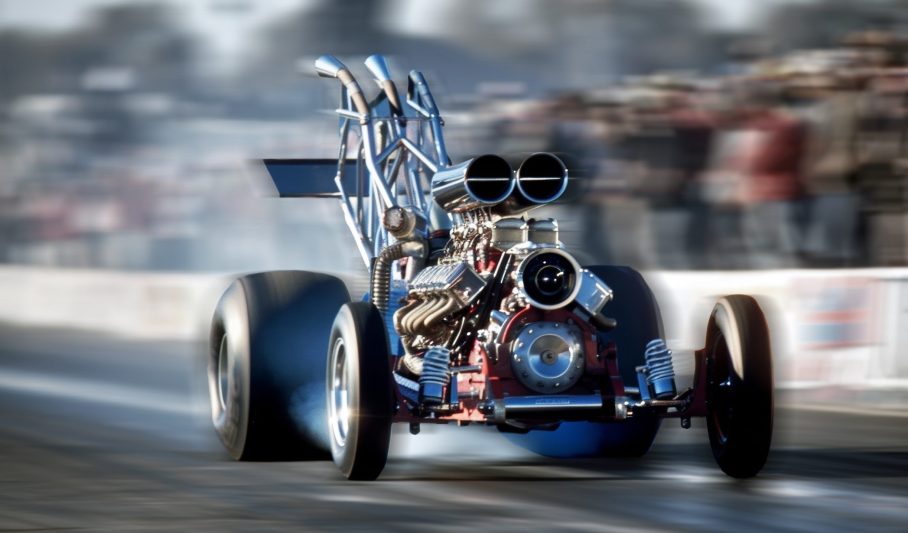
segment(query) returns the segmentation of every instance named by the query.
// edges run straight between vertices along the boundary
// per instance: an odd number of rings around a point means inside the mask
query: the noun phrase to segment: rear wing
[[[338,159],[263,159],[262,163],[270,177],[278,196],[283,198],[302,197],[325,198],[341,198],[335,178],[340,170],[341,184],[344,191],[357,191],[357,160],[345,159],[342,165],[338,165]]]

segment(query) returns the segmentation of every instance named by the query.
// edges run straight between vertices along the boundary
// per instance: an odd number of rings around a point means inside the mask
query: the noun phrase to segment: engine
[[[504,335],[505,324],[523,310],[546,312],[570,310],[566,315],[590,321],[602,320],[600,312],[613,295],[605,283],[579,266],[576,260],[562,248],[555,219],[525,219],[524,214],[532,208],[557,200],[567,188],[568,172],[561,160],[552,154],[540,153],[529,156],[515,173],[504,159],[488,154],[438,172],[432,179],[432,194],[437,204],[450,214],[453,224],[443,246],[429,249],[424,264],[408,281],[406,297],[392,317],[405,351],[397,371],[418,386],[421,403],[443,403],[443,390],[452,369],[469,367],[478,346],[485,354],[509,354],[511,374],[522,386],[534,392],[550,394],[567,391],[582,378],[586,353],[583,330],[574,319],[546,319],[524,324],[509,336]]]

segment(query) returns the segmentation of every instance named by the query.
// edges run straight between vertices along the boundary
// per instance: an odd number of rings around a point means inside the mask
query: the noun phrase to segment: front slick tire
[[[353,302],[343,306],[336,317],[329,340],[327,370],[327,410],[332,458],[345,477],[352,480],[374,480],[380,475],[387,461],[394,402],[387,335],[381,315],[371,303]]]
[[[774,403],[772,362],[769,333],[765,318],[758,304],[751,296],[731,295],[720,299],[714,309],[709,323],[706,347],[709,351],[707,395],[707,426],[713,455],[720,468],[728,475],[735,478],[747,478],[755,476],[762,468],[767,460],[772,436]]]

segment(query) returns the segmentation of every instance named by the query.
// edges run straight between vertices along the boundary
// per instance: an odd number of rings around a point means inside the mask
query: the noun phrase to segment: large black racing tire
[[[731,477],[744,478],[755,476],[763,467],[767,459],[771,443],[773,425],[774,393],[770,338],[765,317],[758,303],[751,296],[731,295],[720,299],[713,310],[708,326],[706,347],[708,351],[707,426],[713,455],[721,469]]]
[[[208,378],[213,424],[220,439],[231,456],[238,460],[279,460],[327,458],[323,397],[324,359],[334,314],[350,298],[343,281],[330,275],[298,271],[275,271],[246,275],[232,282],[218,303],[211,326],[208,365]]]
[[[395,399],[393,394],[388,340],[384,322],[375,306],[366,302],[352,302],[343,306],[338,313],[331,331],[328,350],[326,399],[330,446],[333,460],[344,476],[353,480],[373,480],[379,476],[387,461]]]
[[[618,326],[614,330],[598,334],[603,342],[614,342],[617,346],[619,369],[624,382],[632,387],[636,385],[635,367],[645,364],[645,346],[650,340],[663,337],[661,315],[654,295],[643,277],[633,268],[622,266],[590,266],[585,267],[605,281],[614,292],[614,299],[606,305],[603,311],[606,316],[616,319]],[[638,416],[623,422],[607,423],[581,422],[564,422],[556,431],[532,431],[526,434],[506,434],[507,438],[516,444],[543,455],[561,457],[596,456],[621,457],[638,457],[648,453],[659,429],[661,420],[656,416]]]

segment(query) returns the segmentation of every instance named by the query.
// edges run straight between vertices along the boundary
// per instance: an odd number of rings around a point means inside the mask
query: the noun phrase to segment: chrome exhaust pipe
[[[375,80],[385,94],[392,109],[395,115],[399,116],[403,116],[403,109],[397,88],[392,79],[389,66],[386,59],[382,55],[375,54],[368,57],[365,61],[365,65],[372,74]]]
[[[363,94],[360,86],[350,71],[342,62],[332,55],[321,55],[315,62],[315,70],[320,77],[331,78],[336,78],[344,85],[357,111],[361,115],[368,116],[370,112],[368,104]]]
[[[445,211],[459,213],[482,207],[495,206],[511,196],[516,185],[511,168],[507,161],[497,155],[484,155],[436,172],[431,181],[431,191],[434,199]]]

